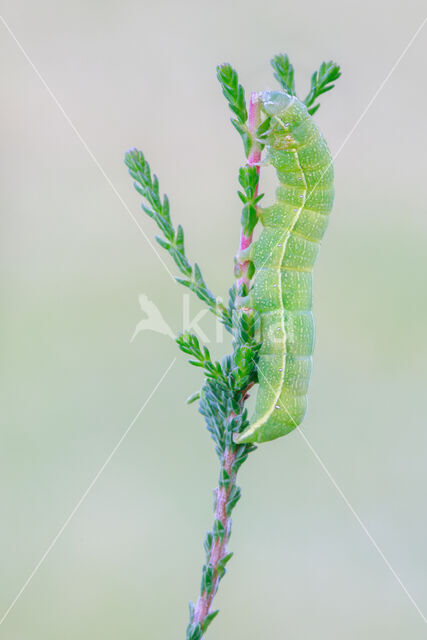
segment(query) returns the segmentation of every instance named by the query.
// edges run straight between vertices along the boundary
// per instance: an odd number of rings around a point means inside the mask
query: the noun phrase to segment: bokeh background
[[[213,447],[196,409],[183,402],[200,385],[199,371],[189,367],[170,339],[150,331],[130,339],[142,315],[137,296],[145,292],[175,331],[182,329],[183,296],[4,26],[0,24],[2,94],[0,125],[3,152],[1,162],[2,411],[0,477],[2,524],[0,532],[0,617],[5,612],[174,357],[174,365],[0,627],[0,638],[7,640],[160,639],[184,637],[188,600],[197,597],[203,558],[202,539],[212,520],[212,493],[218,471]],[[153,239],[154,224],[143,215],[122,161],[126,148],[142,147],[170,197],[174,220],[185,225],[188,256],[202,264],[209,286],[226,297],[239,233],[238,169],[244,156],[215,76],[216,63],[228,60],[237,68],[247,92],[275,86],[268,60],[277,52],[288,52],[296,68],[297,90],[304,97],[311,73],[324,59],[335,58],[344,70],[333,92],[324,96],[316,119],[335,153],[425,17],[425,2],[270,1],[120,1],[67,2],[5,0],[1,13],[146,234]],[[315,274],[316,351],[309,410],[302,430],[422,611],[427,614],[425,366],[426,356],[427,131],[425,126],[427,25],[420,33],[336,159],[336,202]],[[285,438],[260,447],[244,467],[239,481],[244,495],[235,512],[231,550],[236,552],[216,600],[222,612],[209,632],[210,639],[426,639],[427,626],[298,431]],[[205,316],[199,324],[214,341],[214,321]],[[266,171],[261,185],[271,193],[273,178]],[[218,357],[229,348],[227,343],[210,345]],[[203,308],[191,298],[192,316]]]

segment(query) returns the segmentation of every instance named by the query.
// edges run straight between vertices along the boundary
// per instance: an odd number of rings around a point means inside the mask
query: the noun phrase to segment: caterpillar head
[[[281,91],[266,91],[261,94],[261,98],[263,109],[268,116],[276,116],[284,112],[289,106],[293,100],[293,96]]]

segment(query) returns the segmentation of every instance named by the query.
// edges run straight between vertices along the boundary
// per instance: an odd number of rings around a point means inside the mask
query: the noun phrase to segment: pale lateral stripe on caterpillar
[[[255,273],[249,295],[249,306],[257,310],[261,319],[261,347],[258,364],[259,382],[254,419],[247,429],[236,437],[236,442],[263,442],[285,435],[301,423],[306,411],[308,387],[311,375],[314,340],[314,326],[312,312],[312,271],[333,203],[333,171],[331,154],[322,136],[303,103],[283,92],[265,92],[260,95],[263,111],[272,119],[266,142],[267,159],[276,169],[280,185],[276,190],[277,200],[274,205],[260,210],[260,220],[264,228],[259,239],[253,243],[245,256],[254,262]]]

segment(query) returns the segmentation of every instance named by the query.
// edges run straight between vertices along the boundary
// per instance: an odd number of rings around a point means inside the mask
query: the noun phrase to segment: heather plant
[[[312,74],[310,90],[304,101],[296,97],[294,71],[287,55],[275,55],[271,62],[280,89],[252,93],[248,104],[236,71],[227,63],[217,67],[217,77],[232,114],[231,122],[242,139],[245,161],[238,173],[239,195],[242,204],[240,244],[234,262],[235,281],[230,288],[228,305],[222,304],[207,286],[199,266],[190,262],[185,249],[183,228],[172,223],[168,197],[160,194],[159,183],[142,152],[136,149],[127,152],[125,161],[137,191],[143,198],[142,209],[158,226],[157,242],[172,257],[180,274],[176,279],[179,284],[194,292],[232,335],[232,352],[219,362],[213,359],[209,350],[193,333],[186,332],[176,337],[176,344],[189,358],[189,364],[201,368],[203,375],[201,390],[190,397],[188,403],[197,403],[215,447],[219,463],[219,474],[215,497],[213,526],[204,540],[206,560],[203,566],[200,592],[195,604],[191,603],[186,640],[200,640],[219,611],[213,608],[214,598],[232,555],[228,548],[231,531],[231,515],[242,494],[236,482],[239,469],[258,444],[287,434],[301,423],[305,415],[314,344],[314,329],[312,309],[312,271],[332,207],[334,194],[332,157],[324,139],[312,117],[320,106],[319,97],[333,87],[340,74],[340,68],[333,62],[325,62]],[[263,195],[259,191],[260,169],[269,163],[275,167],[279,183],[274,204],[265,208],[260,205]],[[253,387],[257,392],[255,415],[249,420],[245,404]],[[259,238],[254,241],[253,233],[257,223],[263,227]]]

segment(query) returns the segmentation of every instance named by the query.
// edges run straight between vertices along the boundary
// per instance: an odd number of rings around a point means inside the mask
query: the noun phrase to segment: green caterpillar
[[[253,421],[235,440],[239,443],[268,441],[287,434],[302,422],[306,412],[308,388],[312,370],[312,358],[314,343],[314,324],[312,310],[312,271],[327,224],[334,197],[332,157],[325,141],[304,104],[295,97],[279,91],[260,93],[262,110],[270,120],[270,128],[266,138],[267,161],[275,167],[280,184],[276,192],[277,201],[271,206],[260,210],[259,219],[264,227],[260,236],[248,249],[243,257],[254,262],[255,272],[247,303],[260,313],[262,343],[258,365],[258,378],[259,384]]]

